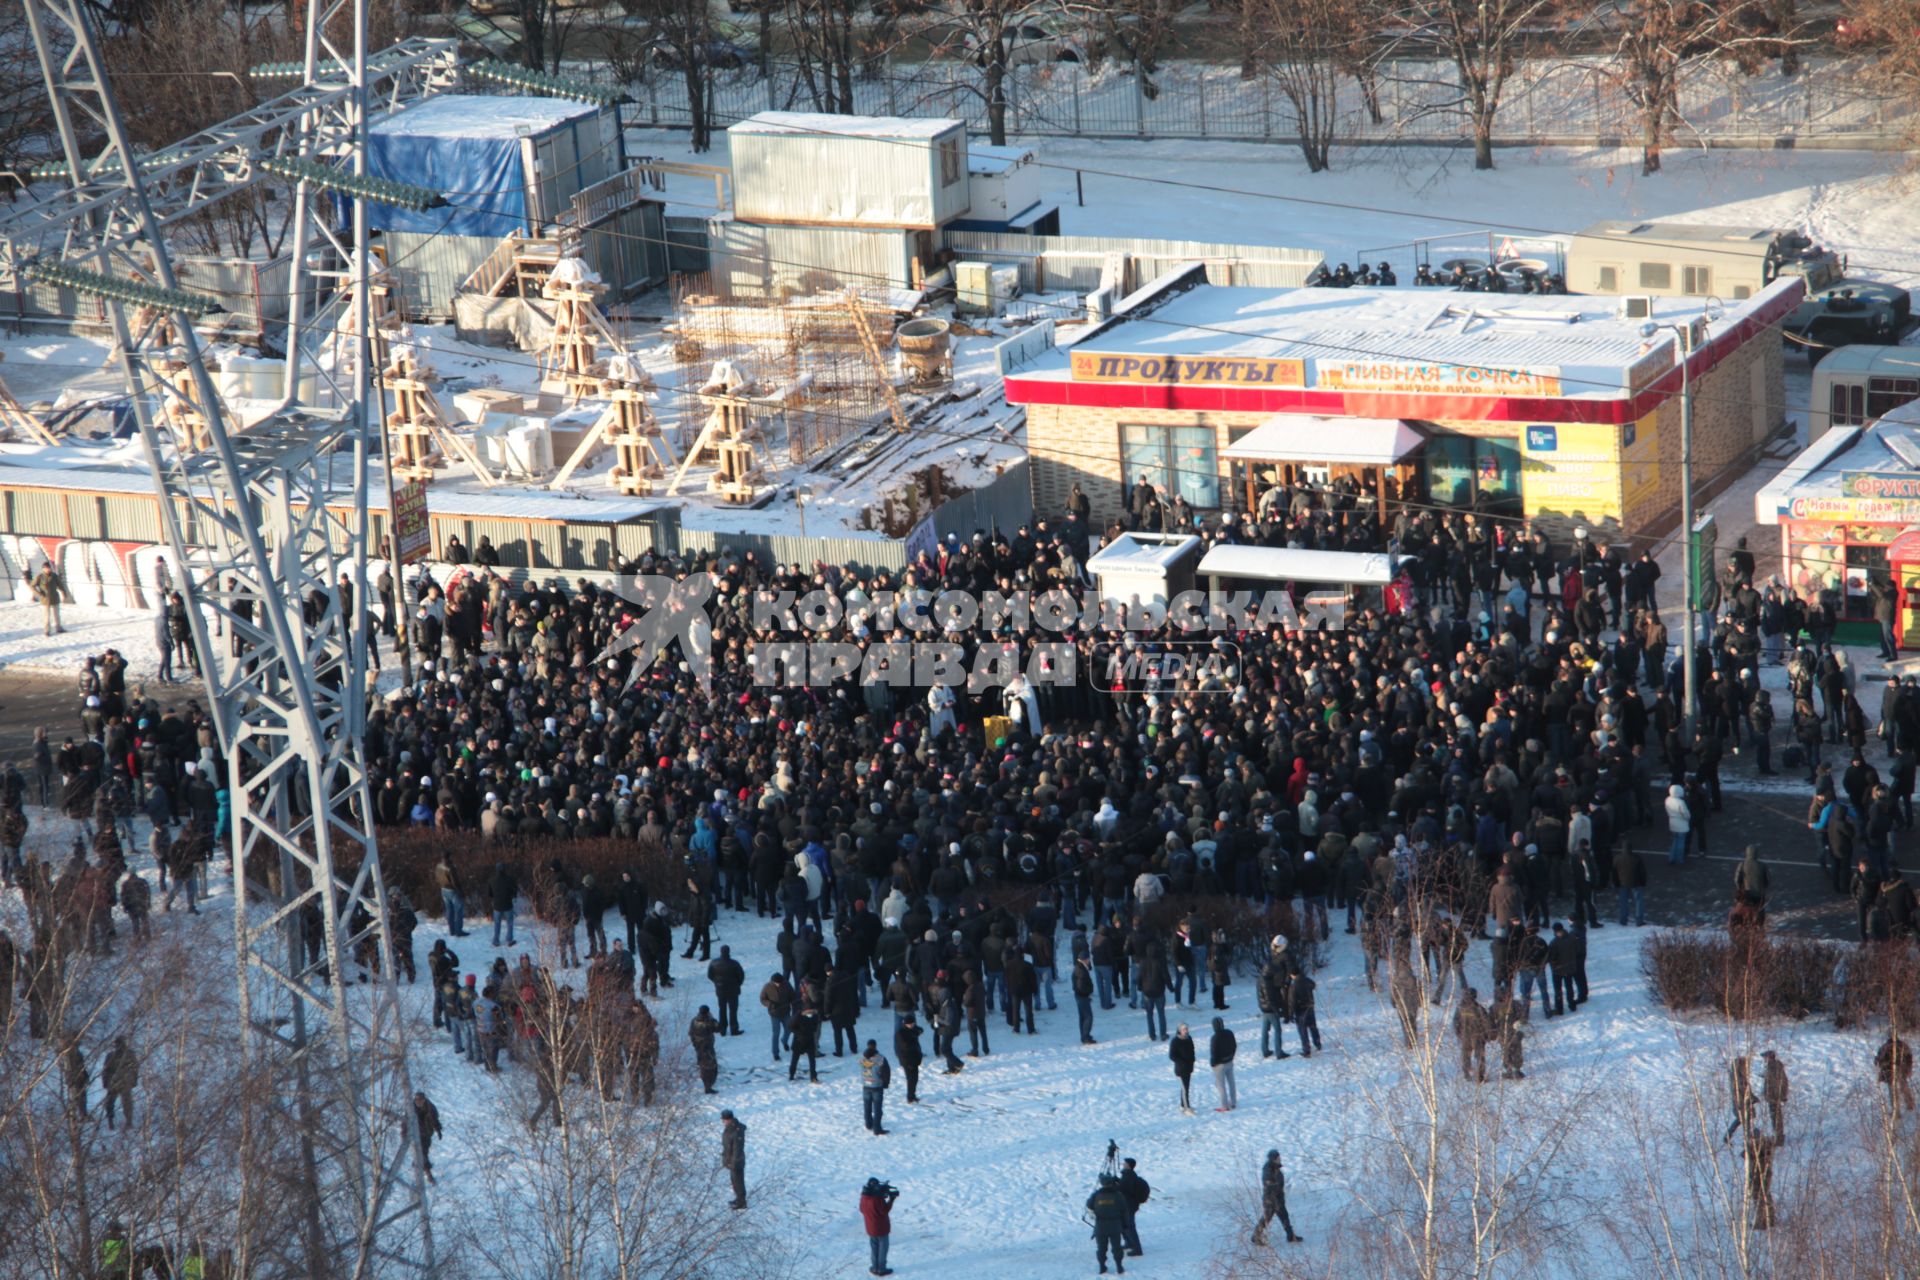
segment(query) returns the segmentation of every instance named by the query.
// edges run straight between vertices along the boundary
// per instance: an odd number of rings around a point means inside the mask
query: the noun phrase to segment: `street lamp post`
[[[1684,541],[1683,574],[1684,631],[1682,658],[1683,690],[1683,734],[1689,742],[1695,730],[1697,703],[1695,580],[1696,575],[1692,470],[1693,406],[1689,367],[1695,333],[1691,323],[1657,323],[1649,320],[1641,329],[1642,335],[1649,338],[1661,330],[1672,331],[1679,349],[1681,374],[1680,521]],[[1704,316],[1699,322],[1704,329]]]

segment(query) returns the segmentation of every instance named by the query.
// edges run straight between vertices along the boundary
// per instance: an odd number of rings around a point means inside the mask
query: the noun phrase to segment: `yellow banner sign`
[[[1315,361],[1316,386],[1320,389],[1349,391],[1430,394],[1543,396],[1556,397],[1562,393],[1559,367],[1496,368],[1437,363],[1354,361]]]
[[[1139,383],[1196,386],[1303,387],[1305,362],[1298,359],[1247,357],[1205,357],[1108,354],[1075,350],[1070,353],[1072,378],[1078,382]]]
[[[1798,497],[1791,500],[1787,514],[1794,520],[1896,524],[1920,523],[1920,499],[1821,498]]]

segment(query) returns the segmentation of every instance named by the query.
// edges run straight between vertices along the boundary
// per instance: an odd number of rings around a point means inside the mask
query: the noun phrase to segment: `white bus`
[[[1831,426],[1866,426],[1894,408],[1920,398],[1920,348],[1867,345],[1850,345],[1836,348],[1820,360],[1812,375],[1809,440],[1816,440]]]

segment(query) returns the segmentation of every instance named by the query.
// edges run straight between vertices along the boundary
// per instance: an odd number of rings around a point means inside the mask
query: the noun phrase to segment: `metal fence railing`
[[[1290,141],[1296,125],[1288,101],[1267,76],[1242,79],[1236,66],[1175,61],[1145,79],[1125,66],[1060,63],[1012,68],[1008,83],[1008,131],[1023,135]],[[1677,145],[1824,138],[1905,141],[1911,121],[1909,105],[1876,89],[1858,59],[1809,60],[1790,78],[1771,65],[1751,77],[1727,62],[1704,62],[1688,71],[1672,136]],[[1641,131],[1629,79],[1615,61],[1594,55],[1523,62],[1509,83],[1494,132],[1496,143],[1631,144]],[[1446,143],[1472,138],[1451,63],[1406,58],[1383,65],[1377,86],[1380,120],[1373,120],[1357,81],[1343,78],[1337,90],[1338,139],[1344,142]],[[982,135],[989,121],[976,67],[949,60],[889,65],[883,73],[854,81],[855,109],[859,114],[951,117]],[[710,118],[720,128],[768,109],[809,111],[819,109],[796,66],[776,63],[764,78],[755,68],[717,73]],[[691,123],[683,82],[668,73],[626,87],[634,100],[622,110],[629,126],[683,128]]]

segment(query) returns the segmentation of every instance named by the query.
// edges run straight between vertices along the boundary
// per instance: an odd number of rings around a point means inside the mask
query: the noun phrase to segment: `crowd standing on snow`
[[[751,551],[692,561],[647,556],[628,570],[710,580],[711,686],[673,653],[638,672],[616,642],[639,610],[616,593],[509,584],[485,543],[446,580],[381,578],[355,615],[390,649],[405,609],[416,646],[416,678],[370,711],[364,742],[376,823],[457,834],[432,874],[448,929],[425,957],[434,1025],[481,1071],[517,1064],[534,1077],[532,1124],[562,1121],[561,1090],[574,1078],[651,1103],[665,1037],[685,1042],[706,1093],[748,1056],[740,1001],[757,991],[770,1059],[815,1082],[822,1053],[857,1054],[866,1129],[881,1136],[896,1064],[913,1105],[928,1054],[948,1076],[991,1054],[995,1017],[1014,1046],[1057,1012],[1063,979],[1083,1046],[1128,1033],[1165,1043],[1185,1112],[1203,1051],[1220,1113],[1237,1109],[1239,1042],[1222,1014],[1250,986],[1263,1064],[1323,1050],[1313,977],[1340,927],[1412,1045],[1422,1002],[1447,1003],[1464,1076],[1524,1080],[1535,991],[1545,1021],[1585,1005],[1588,931],[1647,922],[1648,871],[1632,833],[1664,830],[1674,864],[1705,854],[1727,754],[1753,749],[1766,773],[1777,727],[1796,740],[1781,762],[1808,767],[1817,792],[1809,822],[1836,888],[1856,894],[1866,938],[1912,932],[1914,898],[1893,861],[1893,832],[1911,826],[1920,690],[1893,681],[1879,707],[1889,775],[1865,762],[1865,723],[1844,651],[1830,648],[1833,610],[1754,583],[1751,555],[1736,549],[1699,651],[1704,713],[1689,736],[1678,703],[1680,658],[1655,603],[1656,563],[1584,537],[1569,544],[1489,513],[1402,507],[1383,524],[1372,495],[1344,482],[1267,490],[1252,513],[1198,523],[1182,499],[1139,485],[1120,526],[1195,530],[1207,541],[1396,552],[1402,569],[1381,607],[1349,612],[1342,630],[1272,628],[1226,632],[1204,682],[1109,686],[1094,660],[1112,636],[1078,635],[1082,680],[984,691],[858,683],[781,688],[756,680],[756,605],[816,590],[838,602],[832,640],[915,639],[871,604],[881,592],[913,589],[1089,594],[1087,503],[1013,532],[950,538],[899,574],[768,563]],[[114,907],[146,938],[149,888],[128,860],[153,857],[167,910],[182,892],[189,912],[227,831],[226,771],[208,717],[129,688],[127,659],[111,651],[80,675],[80,733],[0,775],[0,853],[33,910],[30,947],[0,951],[31,1005],[62,954],[112,946]],[[618,878],[577,871],[562,854],[530,875],[509,856],[527,838],[627,841],[637,858]],[[1116,1171],[1086,1202],[1101,1259],[1140,1252],[1126,1176]],[[87,835],[58,868],[27,858],[29,796],[84,822]],[[684,1030],[660,1027],[647,1003],[675,984],[674,959],[695,963],[714,994]],[[722,910],[781,921],[772,953],[740,957],[712,940]],[[1734,925],[1763,927],[1769,872],[1752,849],[1736,873]],[[482,953],[516,946],[523,909],[552,931],[551,966]],[[944,633],[967,650],[1062,639],[1007,620],[994,629]],[[891,1193],[861,1196],[875,1274],[885,1274]],[[392,927],[403,980],[415,982],[415,905],[399,892]],[[1755,670],[1766,659],[1789,661],[1793,709],[1781,724]],[[1265,1217],[1293,1232],[1277,1150],[1261,1172]],[[721,1157],[744,1208],[745,1126],[728,1112]],[[155,642],[162,664],[199,661],[163,611]],[[1464,966],[1477,945],[1492,961],[1491,993],[1467,986]],[[1880,1072],[1897,1095],[1912,1059],[1896,1039]],[[415,1100],[423,1156],[441,1119],[424,1094]],[[468,911],[491,919],[491,948],[462,943]],[[1169,1034],[1167,1002],[1212,1022]],[[1838,775],[1819,755],[1829,736],[1853,753]],[[1153,649],[1174,637],[1137,629],[1125,643]],[[583,986],[555,978],[585,962]]]

